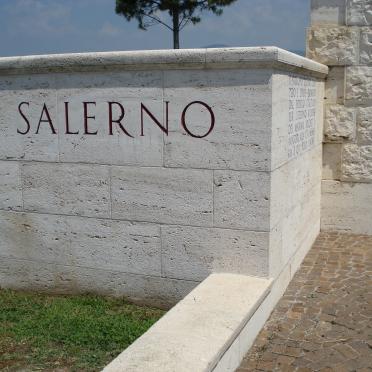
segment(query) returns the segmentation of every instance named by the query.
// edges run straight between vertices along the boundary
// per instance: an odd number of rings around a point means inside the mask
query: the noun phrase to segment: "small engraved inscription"
[[[289,76],[289,116],[288,139],[288,158],[291,159],[295,158],[304,152],[312,148],[315,142],[315,126],[316,84],[314,80],[301,78],[294,76]]]

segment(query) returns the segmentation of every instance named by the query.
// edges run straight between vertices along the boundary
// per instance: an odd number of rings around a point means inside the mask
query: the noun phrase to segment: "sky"
[[[127,50],[154,49],[166,49],[172,47],[172,33],[163,26],[157,25],[146,31],[139,30],[136,21],[127,22],[125,18],[115,14],[115,0],[0,0],[0,56],[11,56],[58,53]],[[225,9],[222,16],[216,16],[211,13],[203,13],[202,22],[195,26],[189,25],[181,32],[181,48],[194,48],[216,46],[276,46],[293,51],[303,51],[305,47],[305,28],[309,25],[310,0],[240,0]],[[163,21],[169,21],[164,13]]]

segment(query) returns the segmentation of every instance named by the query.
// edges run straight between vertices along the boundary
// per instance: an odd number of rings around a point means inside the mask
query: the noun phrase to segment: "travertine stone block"
[[[161,166],[163,162],[163,133],[147,114],[143,115],[144,125],[144,136],[141,136],[141,106],[137,99],[120,98],[115,93],[86,93],[82,96],[58,96],[60,118],[59,122],[61,131],[60,140],[60,160],[66,162],[77,162],[122,165],[147,166]],[[64,134],[63,104],[70,99],[70,115],[74,117],[83,118],[83,108],[82,101],[89,100],[95,103],[94,107],[89,107],[96,118],[89,123],[91,131],[98,131],[97,135],[86,136],[82,135],[68,135]],[[125,118],[122,125],[129,135],[125,134],[115,122],[113,126],[113,135],[109,134],[108,119],[108,101],[114,102],[113,117],[117,118],[121,115],[120,109],[116,102],[121,103],[125,111]],[[161,123],[164,123],[163,106],[163,100],[154,100],[144,99],[141,101]],[[82,132],[81,123],[79,129],[71,124],[71,131]]]
[[[49,215],[43,215],[36,213],[25,213],[0,211],[0,228],[1,234],[0,247],[1,256],[26,260],[32,260],[50,263],[73,264],[74,262],[71,252],[70,241],[72,236],[69,231],[70,226],[64,217]],[[80,223],[84,223],[81,219]]]
[[[362,145],[372,145],[372,107],[362,107],[358,109],[357,120],[358,139],[358,143]]]
[[[118,97],[135,98],[139,96],[149,99],[157,99],[162,92],[162,71],[117,71],[113,70],[86,72],[79,73],[79,74],[67,72],[55,75],[55,84],[60,93],[65,94],[69,93],[76,94],[88,93],[89,91],[99,93],[101,89],[107,89],[108,91],[113,90],[118,93]]]
[[[353,144],[348,144],[344,146],[342,154],[342,180],[372,182],[372,146],[360,146]]]
[[[162,73],[158,71],[145,72],[116,72],[91,74],[63,74],[57,79],[58,91],[58,111],[60,161],[107,164],[148,166],[161,166],[163,162],[163,133],[146,112],[143,116],[144,136],[141,136],[141,103],[143,103],[159,122],[164,125],[162,78]],[[89,115],[95,117],[89,119],[89,127],[91,132],[97,131],[97,135],[83,135],[83,127],[84,107],[82,102],[89,102]],[[115,121],[121,114],[120,103],[124,112],[124,116],[121,122],[125,132],[114,122],[111,135],[109,127],[109,102],[115,102],[112,106],[112,117]],[[70,131],[77,134],[66,134],[65,102],[68,102],[69,120]]]
[[[56,93],[52,90],[54,82],[53,76],[48,77],[36,75],[31,78],[11,77],[2,78],[0,82],[0,159],[28,160],[45,161],[58,161],[59,156],[58,151],[58,147]]]
[[[322,183],[322,216],[321,220],[322,230],[350,232],[356,234],[372,234],[372,189],[370,184],[362,183],[354,183],[324,180]]]
[[[341,160],[342,144],[334,143],[325,143],[323,146],[323,167],[322,178],[325,179],[335,180],[339,180],[341,176]]]
[[[294,127],[293,121],[295,120],[295,113],[296,109],[293,104],[294,98],[290,96],[289,92],[293,90],[294,86],[293,82],[290,83],[291,78],[286,74],[277,73],[273,75],[272,82],[273,89],[272,100],[272,128],[271,149],[273,156],[271,156],[271,170],[275,169],[289,160],[290,147],[292,150],[295,145],[290,145],[290,137],[293,133],[289,134],[289,126]],[[290,111],[292,114],[291,123],[283,125],[283,124],[288,122]],[[299,96],[298,100],[302,100]],[[290,108],[290,103],[291,105],[291,111]]]
[[[133,222],[93,219],[86,219],[74,217],[65,217],[70,226],[71,242],[71,252],[74,264],[83,267],[97,268],[106,270],[138,274],[161,276],[161,252],[160,227],[153,224],[137,223]]]
[[[214,171],[214,225],[218,227],[233,228],[241,228],[258,231],[270,231],[269,223],[270,197],[270,177],[268,173],[263,172]]]
[[[360,64],[367,65],[371,65],[372,63],[372,27],[368,27],[370,28],[364,28],[361,30],[360,47]]]
[[[332,24],[345,25],[345,11],[346,9],[345,4],[345,0],[311,0],[311,25],[324,24]]]
[[[238,230],[222,229],[215,228],[211,229],[180,226],[161,226],[162,246],[162,253],[163,273],[166,277],[199,280],[206,278],[212,272],[248,273],[255,276],[267,276],[268,264],[267,252],[269,239],[269,233]]]
[[[282,250],[281,261],[283,265],[289,261],[290,259],[303,244],[307,245],[311,245],[316,238],[319,232],[321,189],[320,182],[304,194],[304,198],[299,202],[295,204],[293,209],[288,214],[284,216],[279,223],[281,227],[279,229],[282,233]],[[307,221],[307,223],[303,223],[303,221]]]
[[[340,142],[353,140],[355,138],[356,126],[356,113],[354,109],[346,107],[342,105],[332,105],[326,106],[325,113],[325,128],[324,132],[325,142]]]
[[[64,265],[8,258],[7,260],[0,260],[0,281],[4,287],[19,290],[47,292],[66,294],[77,294],[92,293],[116,297],[123,296],[136,303],[149,305],[168,309],[182,299],[196,286],[199,282],[164,278],[153,276],[133,274],[104,270],[97,268],[78,268]]]
[[[213,226],[213,179],[212,171],[204,170],[152,168],[123,167],[112,167],[112,216],[119,219],[176,224],[182,224],[206,226]]]
[[[372,4],[370,0],[347,0],[347,25],[352,25],[361,26],[372,25]]]
[[[284,218],[289,215],[296,205],[301,204],[303,200],[307,199],[306,195],[321,181],[321,151],[322,145],[320,144],[313,149],[306,152],[297,158],[285,164],[274,171],[271,175],[270,216],[270,224],[271,228],[275,227]]]
[[[345,76],[345,67],[331,67],[328,75],[325,82],[325,95],[326,103],[331,104],[344,104]]]
[[[355,105],[372,105],[372,67],[366,66],[357,66],[353,67],[346,67],[346,85],[345,92],[346,104],[350,106]]]
[[[359,31],[357,28],[343,27],[315,27],[308,30],[308,42],[307,55],[308,57],[317,61],[331,66],[344,65],[352,65],[358,63],[358,49]]]
[[[169,113],[169,123],[170,129],[169,136],[165,137],[165,146],[164,161],[166,167],[186,167],[216,169],[254,170],[268,170],[270,166],[270,160],[267,154],[270,147],[271,127],[271,97],[270,84],[271,76],[268,70],[221,70],[187,71],[181,74],[176,71],[166,71],[164,75],[164,100],[172,102],[172,109]],[[206,138],[198,139],[188,136],[180,126],[180,113],[184,108],[185,104],[194,101],[203,101],[212,108],[215,118],[215,124],[212,132]],[[204,107],[195,103],[187,112],[185,119],[186,124],[193,133],[200,135],[205,134],[210,127],[211,121],[210,112]]]
[[[19,210],[23,208],[20,168],[18,162],[4,161],[0,161],[0,209]]]
[[[16,213],[0,211],[0,232],[1,236],[0,247],[1,256],[62,265],[92,268],[138,274],[161,275],[160,253],[160,227],[150,224],[136,223],[70,216],[60,216],[31,213]]]
[[[110,217],[109,167],[105,166],[93,165],[86,165],[39,163],[25,163],[22,167],[22,177],[24,204],[25,210],[34,211],[45,213],[66,214],[95,217]]]

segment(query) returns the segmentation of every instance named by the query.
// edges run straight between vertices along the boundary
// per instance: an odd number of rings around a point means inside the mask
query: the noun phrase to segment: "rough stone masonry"
[[[308,32],[307,56],[330,67],[325,89],[325,110],[323,158],[322,204],[322,229],[367,234],[372,234],[372,0],[312,0],[311,26]]]

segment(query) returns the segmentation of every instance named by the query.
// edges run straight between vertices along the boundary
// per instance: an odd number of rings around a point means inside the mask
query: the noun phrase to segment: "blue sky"
[[[159,25],[152,27],[147,31],[139,30],[135,21],[129,23],[122,17],[115,14],[115,0],[0,0],[0,56],[76,52],[170,48],[172,44],[172,36],[170,31]],[[181,35],[181,48],[195,48],[213,45],[242,46],[273,45],[292,50],[305,50],[305,29],[309,23],[309,0],[238,0],[235,4],[225,9],[224,14],[220,17],[205,13],[201,23],[196,26],[186,26]]]

